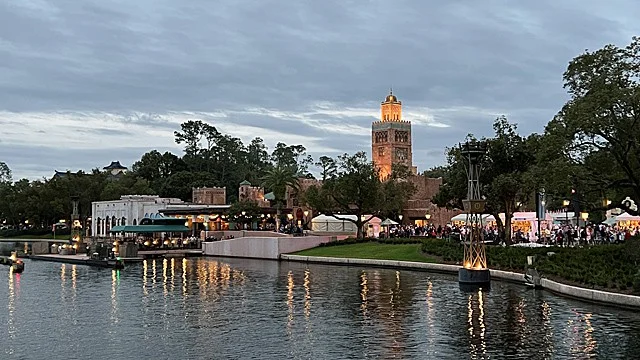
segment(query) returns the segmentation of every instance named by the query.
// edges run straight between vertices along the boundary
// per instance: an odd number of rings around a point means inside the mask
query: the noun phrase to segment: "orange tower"
[[[372,123],[372,157],[374,164],[378,167],[381,179],[384,180],[390,175],[394,164],[404,164],[415,173],[415,169],[412,165],[412,147],[411,122],[402,120],[402,102],[398,100],[391,90],[389,94],[381,104],[381,119]]]

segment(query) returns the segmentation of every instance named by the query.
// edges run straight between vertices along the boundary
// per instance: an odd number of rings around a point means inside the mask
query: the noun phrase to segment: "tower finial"
[[[391,85],[390,88],[390,94],[393,94],[392,87]]]

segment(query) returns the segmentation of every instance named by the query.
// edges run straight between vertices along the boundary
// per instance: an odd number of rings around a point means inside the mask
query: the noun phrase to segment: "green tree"
[[[508,245],[511,241],[511,221],[514,212],[518,211],[518,204],[527,202],[535,190],[540,187],[540,180],[530,175],[536,164],[535,156],[537,149],[533,144],[538,140],[536,136],[525,138],[517,133],[517,125],[508,122],[505,116],[500,116],[494,121],[493,128],[495,133],[494,137],[486,139],[488,149],[483,162],[480,180],[482,185],[482,195],[486,197],[486,212],[494,216],[501,236]],[[439,192],[433,199],[434,203],[440,206],[462,209],[462,202],[467,196],[467,181],[465,160],[458,147],[448,149],[448,165],[443,179],[444,183]],[[504,213],[504,224],[498,215]],[[476,140],[472,136],[468,136],[467,140],[472,141]]]
[[[554,152],[557,159],[550,163],[550,169],[566,175],[564,183],[553,183],[554,179],[545,178],[545,182],[554,184],[557,189],[575,188],[592,202],[599,204],[598,198],[613,196],[615,200],[611,207],[622,207],[629,213],[638,214],[638,212],[621,205],[619,201],[628,196],[640,203],[640,38],[634,37],[629,45],[622,48],[612,45],[591,52],[587,51],[572,60],[564,74],[564,86],[568,90],[570,98],[561,110],[547,126],[544,134],[547,150],[545,160],[553,159]]]
[[[287,188],[297,191],[299,188],[298,178],[295,170],[289,167],[284,166],[276,166],[268,171],[262,180],[263,180],[262,186],[270,191],[274,194],[274,200],[277,212],[276,217],[276,228],[279,229],[280,225],[281,210],[286,199]]]
[[[8,165],[4,162],[0,162],[0,183],[10,183],[12,180],[12,172]]]
[[[327,156],[321,156],[315,164],[315,165],[321,169],[320,174],[322,181],[326,181],[327,179],[335,176],[337,171],[337,165],[336,160],[332,158]]]
[[[255,222],[260,220],[260,216],[262,210],[255,201],[247,200],[233,202],[227,212],[227,215],[230,221],[242,224],[251,224]]]
[[[327,179],[321,187],[312,186],[306,192],[304,197],[306,202],[319,213],[335,217],[339,213],[351,214],[356,215],[355,220],[349,219],[343,219],[354,223],[357,228],[357,238],[363,238],[363,226],[371,220],[375,214],[379,214],[384,207],[384,198],[382,194],[382,186],[377,169],[372,162],[368,161],[367,156],[364,152],[359,152],[354,155],[345,154],[338,157],[338,170],[335,176]],[[368,218],[363,217],[370,214]]]
[[[313,177],[309,172],[309,166],[313,164],[313,160],[310,156],[306,154],[306,148],[301,145],[292,145],[288,146],[283,143],[278,143],[273,151],[271,156],[274,166],[288,168],[294,171],[299,177]]]

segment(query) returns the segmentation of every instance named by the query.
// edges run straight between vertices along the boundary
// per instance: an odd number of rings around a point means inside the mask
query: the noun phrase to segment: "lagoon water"
[[[637,358],[640,353],[640,313],[570,300],[521,286],[496,281],[489,292],[462,293],[454,276],[408,271],[239,259],[190,258],[149,260],[121,271],[27,260],[24,274],[13,274],[4,266],[0,271],[0,359],[391,359],[458,359],[511,358],[516,359]]]

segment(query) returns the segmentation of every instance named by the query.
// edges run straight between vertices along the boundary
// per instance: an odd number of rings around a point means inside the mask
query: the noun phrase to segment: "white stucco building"
[[[92,209],[91,236],[101,237],[105,236],[109,236],[109,231],[112,227],[122,225],[136,225],[144,218],[160,212],[158,211],[165,208],[170,204],[184,204],[183,201],[177,198],[162,198],[156,195],[126,195],[117,200],[92,202]]]

